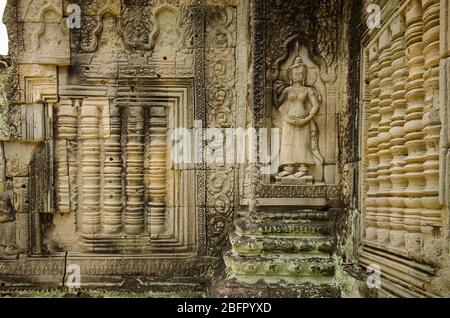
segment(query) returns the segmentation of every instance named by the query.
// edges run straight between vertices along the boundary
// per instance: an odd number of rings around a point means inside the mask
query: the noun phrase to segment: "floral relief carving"
[[[233,199],[235,194],[234,187],[234,173],[232,170],[222,171],[218,171],[208,173],[207,190],[207,194],[208,200],[207,204],[208,208],[208,233],[210,242],[209,245],[208,254],[215,255],[221,252],[221,242],[226,239],[231,226],[232,216],[234,205]]]
[[[123,34],[125,44],[128,49],[147,50],[152,50],[152,44],[150,36],[152,28],[154,27],[151,17],[151,6],[144,6],[138,1],[136,2],[126,2],[123,7],[120,20],[120,27]]]
[[[236,32],[236,9],[228,7],[212,7],[208,7],[206,22],[206,46],[205,50],[206,76],[206,88],[207,126],[213,128],[225,128],[234,127],[234,118],[236,95],[235,88],[236,60],[235,42]],[[208,253],[212,255],[220,254],[221,244],[226,238],[230,228],[232,215],[234,209],[235,181],[234,172],[223,167],[219,167],[213,172],[208,170],[207,193],[208,219],[208,232],[211,237],[211,242],[208,246]]]
[[[208,88],[207,93],[209,113],[208,118],[209,121],[208,126],[212,127],[225,128],[232,127],[233,109],[235,98],[234,90],[236,69],[235,62],[235,28],[233,22],[235,19],[235,12],[232,8],[221,9],[214,7],[208,11],[207,34],[206,62],[208,65],[206,77]]]

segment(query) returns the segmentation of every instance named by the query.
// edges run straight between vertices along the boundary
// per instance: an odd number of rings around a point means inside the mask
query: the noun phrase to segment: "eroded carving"
[[[54,64],[66,65],[70,63],[69,40],[69,31],[67,27],[66,21],[63,17],[62,12],[62,1],[51,1],[42,3],[42,1],[31,1],[24,13],[25,19],[24,27],[25,37],[24,41],[25,45],[25,53],[23,58],[25,62],[30,63]],[[36,8],[39,4],[39,9]]]
[[[310,51],[294,36],[285,42],[286,51],[273,67],[268,76],[273,83],[273,105],[272,116],[274,127],[281,129],[280,153],[279,161],[280,167],[276,182],[288,184],[311,184],[324,181],[324,170],[323,165],[325,161],[319,145],[324,145],[324,137],[319,136],[324,133],[329,139],[333,139],[332,135],[319,129],[326,127],[325,121],[333,119],[326,119],[329,98],[327,92],[327,85],[332,79],[324,70],[324,64],[320,64],[320,59],[311,58]]]
[[[318,93],[315,87],[308,87],[306,83],[307,72],[308,68],[303,62],[301,57],[297,57],[294,62],[289,68],[288,75],[291,84],[283,89],[283,83],[277,83],[276,91],[281,93],[276,98],[276,105],[278,105],[281,116],[283,122],[282,127],[280,162],[283,171],[277,176],[281,178],[291,176],[303,180],[309,179],[308,170],[308,165],[322,165],[323,159],[317,148],[317,143],[318,131],[314,119],[319,110],[320,104]],[[307,101],[312,105],[311,109],[308,108]]]
[[[13,200],[13,191],[5,189],[0,193],[0,258],[9,256],[13,256],[18,254],[18,250],[16,246],[15,216],[14,208],[12,204]]]

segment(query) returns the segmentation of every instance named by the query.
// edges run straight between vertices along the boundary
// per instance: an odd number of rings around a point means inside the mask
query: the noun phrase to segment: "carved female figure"
[[[293,175],[296,179],[307,175],[308,171],[308,165],[313,165],[317,163],[315,159],[315,146],[314,137],[317,132],[313,119],[319,111],[320,103],[314,87],[306,86],[307,71],[307,67],[303,62],[301,58],[297,57],[293,64],[288,70],[288,74],[290,82],[290,86],[284,88],[280,84],[281,92],[276,98],[276,103],[282,116],[282,131],[280,157],[280,163],[282,170],[278,176],[284,177]],[[307,106],[308,100],[312,107],[309,111]]]
[[[15,246],[15,229],[14,224],[15,216],[14,210],[12,206],[13,195],[12,191],[0,191],[0,256],[13,255],[17,253],[17,250]]]

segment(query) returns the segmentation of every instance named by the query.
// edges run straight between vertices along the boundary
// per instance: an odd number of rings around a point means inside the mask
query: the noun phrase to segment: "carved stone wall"
[[[381,28],[369,30],[365,38],[363,52],[363,88],[361,98],[363,105],[363,144],[362,148],[363,170],[363,221],[361,261],[365,264],[379,264],[387,280],[385,293],[423,295],[446,293],[444,286],[448,283],[448,277],[443,273],[448,270],[448,171],[446,162],[448,157],[446,115],[448,111],[447,90],[447,54],[445,48],[448,32],[448,2],[434,0],[412,1],[398,1],[383,7],[383,22]],[[400,289],[396,292],[390,284],[395,284]]]
[[[84,284],[128,288],[130,280],[140,288],[154,289],[153,280],[181,279],[183,288],[214,281],[220,296],[261,294],[259,286],[278,295],[411,297],[450,295],[449,211],[450,179],[450,94],[450,0],[289,0],[8,0],[4,18],[10,41],[9,67],[0,102],[0,260],[0,291],[20,283],[60,284],[67,275],[65,264],[79,264]],[[366,292],[365,267],[375,265],[381,268],[382,284],[380,291]],[[381,6],[381,26],[370,26],[370,3]],[[80,8],[80,27],[69,27],[73,12],[67,8]],[[224,151],[226,161],[212,155]],[[237,157],[245,149],[245,161]],[[179,156],[190,160],[178,163]]]
[[[216,128],[224,132],[226,128],[236,128],[236,50],[237,20],[236,9],[231,7],[224,9],[213,7],[206,10],[205,58],[206,103],[207,116],[205,125],[209,128]],[[227,241],[232,222],[235,205],[235,166],[231,163],[223,164],[217,163],[209,166],[206,175],[206,187],[207,231],[210,238],[207,253],[212,256],[220,256],[224,245]]]
[[[2,238],[15,237],[8,245],[8,257],[15,259],[19,254],[47,255],[57,263],[60,253],[85,253],[87,259],[127,254],[132,258],[137,255],[149,260],[150,266],[142,271],[149,275],[158,268],[171,273],[179,267],[179,275],[185,275],[187,270],[200,273],[220,260],[235,209],[235,172],[233,166],[208,166],[202,163],[173,164],[171,133],[178,128],[203,131],[206,127],[223,129],[235,127],[236,79],[236,3],[230,2],[168,0],[144,1],[61,1],[22,0],[9,2],[5,19],[12,40],[11,53],[14,63],[18,97],[11,101],[9,116],[10,139],[3,144],[5,177],[1,180],[14,196],[4,200],[6,205],[11,204],[15,212],[7,225],[0,224]],[[68,4],[78,5],[81,10],[81,28],[67,28]],[[204,149],[198,155],[204,157]]]
[[[289,199],[304,198],[320,199],[327,198],[331,204],[337,202],[338,195],[339,170],[337,166],[338,151],[337,118],[343,105],[338,102],[347,93],[338,86],[345,81],[345,77],[338,77],[339,63],[345,63],[344,59],[339,60],[339,40],[342,35],[338,22],[342,17],[342,3],[335,1],[298,2],[292,3],[277,1],[256,1],[252,3],[253,51],[253,88],[252,97],[253,107],[250,119],[254,128],[279,128],[281,132],[281,147],[283,147],[283,121],[276,100],[291,85],[289,71],[298,56],[306,64],[307,76],[304,83],[311,93],[311,97],[304,106],[311,115],[313,108],[310,100],[317,99],[320,108],[308,124],[307,143],[305,149],[292,149],[293,152],[301,153],[307,151],[313,153],[314,162],[310,162],[307,166],[306,176],[291,177],[281,178],[277,176],[284,165],[272,160],[272,171],[262,173],[260,165],[249,165],[243,179],[244,196],[253,195],[258,198],[285,198]],[[260,139],[260,152],[265,153],[262,145],[273,144],[273,141]],[[282,150],[277,150],[273,147],[274,152],[279,151],[282,159]],[[298,161],[293,169],[300,169]],[[289,135],[285,130],[285,136]]]
[[[345,139],[348,135],[340,135],[343,130],[351,134],[348,123],[352,121],[348,69],[350,64],[348,50],[349,29],[345,27],[344,21],[349,21],[353,8],[350,4],[342,1],[252,1],[249,7],[251,11],[250,28],[251,49],[250,72],[250,96],[246,124],[259,134],[257,143],[251,145],[259,150],[256,162],[241,167],[239,197],[242,206],[234,222],[234,229],[230,236],[231,249],[225,256],[227,270],[232,278],[244,285],[249,295],[257,295],[256,289],[265,288],[270,289],[280,287],[286,295],[292,286],[284,286],[286,282],[300,289],[311,282],[315,287],[305,289],[321,293],[327,289],[332,295],[342,294],[337,288],[341,270],[336,247],[336,220],[346,214],[347,202],[343,199],[345,190],[352,181],[345,175],[344,164],[354,149],[354,145]],[[233,294],[234,283],[225,282],[229,293]],[[268,152],[275,156],[269,163],[264,160]]]

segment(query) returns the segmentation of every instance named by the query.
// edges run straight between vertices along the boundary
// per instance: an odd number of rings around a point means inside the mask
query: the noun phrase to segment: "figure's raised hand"
[[[276,81],[274,85],[275,92],[279,95],[281,95],[286,88],[287,88],[287,84],[282,81]]]

